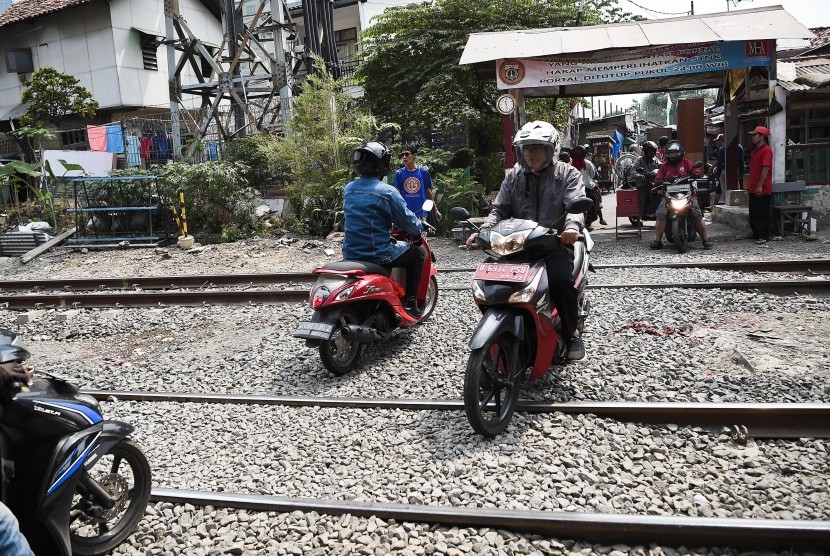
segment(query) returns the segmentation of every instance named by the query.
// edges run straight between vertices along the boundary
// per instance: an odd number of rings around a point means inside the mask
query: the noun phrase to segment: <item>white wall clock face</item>
[[[514,112],[515,106],[515,101],[513,97],[509,94],[505,94],[498,97],[496,102],[496,106],[499,113],[503,115],[508,115]]]

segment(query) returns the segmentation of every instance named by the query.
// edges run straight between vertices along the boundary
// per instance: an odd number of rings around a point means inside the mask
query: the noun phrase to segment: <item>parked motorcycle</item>
[[[525,379],[536,380],[548,371],[552,363],[565,360],[567,355],[566,342],[561,338],[560,318],[550,298],[544,259],[551,249],[559,246],[559,236],[553,228],[546,228],[531,220],[506,219],[492,228],[480,230],[478,241],[489,257],[478,266],[473,278],[473,297],[483,315],[470,341],[471,352],[466,369],[463,392],[466,415],[473,429],[483,436],[490,437],[502,432],[508,425],[516,406],[521,385]],[[575,284],[578,289],[578,330],[582,331],[591,306],[584,293],[589,267],[589,254],[593,245],[589,232],[583,231],[583,237],[574,244],[574,270]],[[566,207],[567,212],[577,214],[589,210],[593,200],[584,197],[572,200]],[[455,207],[450,211],[453,218],[475,228],[469,221],[470,216],[466,209]]]
[[[390,269],[374,263],[363,261],[339,261],[311,270],[319,277],[310,292],[310,303],[314,309],[312,320],[300,322],[293,336],[306,340],[306,345],[318,348],[324,366],[335,375],[342,375],[354,368],[357,364],[365,344],[388,338],[397,330],[425,322],[431,315],[437,303],[438,295],[437,271],[434,255],[429,246],[425,233],[415,238],[395,228],[392,233],[394,239],[419,244],[425,255],[416,299],[423,314],[416,319],[404,309],[405,283],[405,268]],[[432,200],[426,200],[423,209],[428,212],[432,209]]]
[[[36,554],[68,556],[72,554],[97,555],[108,553],[128,537],[144,514],[150,496],[151,474],[149,464],[138,446],[127,437],[135,429],[126,423],[104,419],[96,400],[58,376],[40,371],[30,385],[14,383],[5,386],[0,394],[0,454],[2,458],[2,499],[18,519],[22,532]],[[25,361],[30,355],[22,342],[13,332],[0,329],[0,363]]]
[[[698,179],[691,176],[679,176],[667,184],[661,184],[658,188],[663,190],[666,201],[666,223],[665,234],[667,241],[674,244],[679,253],[685,253],[688,249],[689,242],[695,240],[697,235],[691,216],[693,208],[692,202],[698,185]],[[700,167],[704,164],[700,160],[692,165],[696,168]]]

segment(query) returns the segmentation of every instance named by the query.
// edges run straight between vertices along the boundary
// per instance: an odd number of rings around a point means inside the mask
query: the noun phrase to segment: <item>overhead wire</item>
[[[690,11],[678,12],[664,12],[651,9],[636,3],[632,0],[626,0],[631,4],[647,12],[662,15],[689,15]]]

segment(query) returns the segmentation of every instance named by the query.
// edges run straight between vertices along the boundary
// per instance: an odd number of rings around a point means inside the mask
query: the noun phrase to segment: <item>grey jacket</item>
[[[557,161],[541,171],[538,177],[530,173],[526,174],[518,163],[505,177],[491,211],[482,227],[487,228],[492,227],[501,220],[513,217],[533,220],[545,227],[554,227],[560,232],[569,229],[581,231],[584,225],[584,214],[567,214],[564,208],[566,203],[572,199],[585,196],[585,190],[581,174],[577,169],[568,164]]]

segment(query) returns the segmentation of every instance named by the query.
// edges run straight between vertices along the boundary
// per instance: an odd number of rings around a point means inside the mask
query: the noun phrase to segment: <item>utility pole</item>
[[[691,3],[690,11],[690,15],[694,15],[694,2],[695,1],[691,0],[690,5]]]

